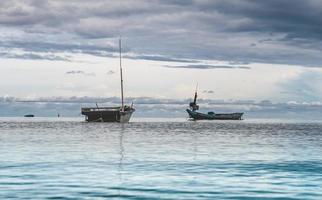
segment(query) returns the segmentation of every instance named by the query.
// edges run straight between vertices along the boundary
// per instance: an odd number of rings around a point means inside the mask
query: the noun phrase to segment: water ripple
[[[0,120],[0,199],[277,199],[322,199],[322,192],[319,188],[322,184],[322,146],[322,124],[318,123],[228,122],[213,122],[209,123],[189,122],[137,122],[126,124],[85,123],[74,121],[53,121],[49,120],[39,121]]]

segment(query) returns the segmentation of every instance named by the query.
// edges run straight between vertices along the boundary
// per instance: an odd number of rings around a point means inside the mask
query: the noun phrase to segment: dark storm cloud
[[[322,26],[321,28],[322,20],[322,2],[318,0],[310,0],[306,1],[298,0],[276,0],[264,1],[247,0],[243,1],[236,1],[240,3],[233,1],[222,1],[220,4],[214,3],[216,10],[222,13],[230,13],[230,15],[249,19],[249,23],[241,24],[235,27],[232,27],[231,30],[239,32],[249,31],[258,32],[281,33],[285,33],[287,34],[286,38],[299,38],[316,39],[320,40],[322,37]]]
[[[102,40],[117,42],[116,38],[121,35],[125,37],[127,50],[138,55],[161,55],[153,57],[141,56],[136,59],[167,61],[176,61],[176,57],[184,60],[197,59],[216,59],[235,62],[257,62],[291,64],[297,64],[309,66],[321,66],[322,41],[322,2],[318,0],[273,0],[267,1],[245,0],[236,0],[232,1],[222,0],[142,0],[135,1],[127,0],[118,1],[100,0],[91,3],[79,0],[67,1],[59,0],[55,1],[29,0],[24,1],[2,0],[0,4],[0,25],[13,33],[18,30],[23,33],[21,37],[10,37],[2,34],[0,41],[6,41],[9,49],[18,46],[28,51],[79,51],[98,56],[105,56],[107,52],[115,51],[118,49],[103,44]]]

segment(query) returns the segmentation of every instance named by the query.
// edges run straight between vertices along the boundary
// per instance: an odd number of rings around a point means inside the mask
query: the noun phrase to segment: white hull
[[[131,116],[133,112],[132,110],[130,111],[128,111],[120,112],[120,118],[119,122],[122,123],[128,123],[130,120]]]

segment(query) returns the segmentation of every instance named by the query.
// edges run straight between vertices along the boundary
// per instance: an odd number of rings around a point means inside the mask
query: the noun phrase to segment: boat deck
[[[102,111],[118,111],[122,108],[118,106],[119,107],[98,107],[100,108],[94,107],[85,107],[81,108],[82,113],[83,112],[87,112]]]

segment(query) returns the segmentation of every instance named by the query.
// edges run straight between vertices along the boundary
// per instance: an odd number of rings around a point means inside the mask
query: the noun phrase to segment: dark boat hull
[[[89,122],[116,122],[125,123],[129,122],[133,112],[136,110],[132,108],[127,108],[123,111],[121,111],[120,107],[103,107],[101,108],[82,108],[82,109],[81,113],[86,116],[86,121]]]
[[[236,113],[218,114],[206,114],[190,110],[190,109],[185,110],[188,112],[190,118],[192,118],[194,120],[242,120],[243,113]]]

